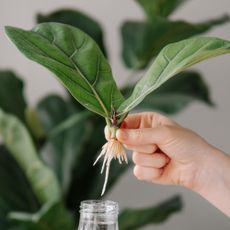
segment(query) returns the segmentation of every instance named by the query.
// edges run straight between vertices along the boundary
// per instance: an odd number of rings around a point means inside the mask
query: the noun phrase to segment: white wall
[[[133,0],[114,1],[110,0],[68,0],[64,1],[60,0],[41,0],[37,1],[33,0],[0,0],[0,68],[11,68],[17,71],[26,81],[26,94],[29,99],[29,103],[33,104],[43,95],[49,92],[63,92],[59,83],[53,78],[49,72],[40,66],[29,61],[15,49],[13,45],[9,43],[4,34],[3,25],[11,25],[30,29],[35,24],[34,15],[38,12],[47,13],[53,10],[64,7],[77,8],[82,9],[98,19],[103,25],[106,31],[106,39],[107,45],[110,49],[111,63],[119,84],[121,84],[129,73],[122,65],[120,61],[120,43],[118,29],[121,23],[125,19],[132,19],[142,18],[142,13]],[[176,230],[180,229],[191,230],[197,229],[202,230],[230,230],[230,219],[226,217],[203,199],[194,193],[181,188],[148,184],[135,180],[131,171],[122,178],[118,185],[108,197],[110,199],[119,201],[121,207],[144,207],[158,202],[177,193],[182,194],[185,205],[184,210],[171,218],[165,224],[147,228],[145,229],[168,230]],[[229,153],[230,151],[230,125],[229,121],[230,113],[230,92],[229,88],[230,82],[230,56],[225,56],[216,58],[196,66],[196,69],[202,72],[212,91],[212,98],[218,106],[214,109],[199,103],[195,103],[183,112],[174,118],[183,125],[196,131],[214,145]],[[196,22],[226,13],[230,13],[230,0],[193,0],[186,4],[176,12],[173,18],[181,18]],[[213,30],[208,34],[230,40],[230,23]]]

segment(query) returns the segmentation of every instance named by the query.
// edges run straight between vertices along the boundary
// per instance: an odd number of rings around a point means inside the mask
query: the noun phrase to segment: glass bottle
[[[78,230],[118,230],[118,212],[119,210],[118,203],[113,201],[91,200],[85,200],[87,201],[82,201],[80,207],[80,219],[79,223]]]

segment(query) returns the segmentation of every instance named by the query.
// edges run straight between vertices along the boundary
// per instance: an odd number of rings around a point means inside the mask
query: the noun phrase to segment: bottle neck
[[[115,202],[111,201],[91,200],[81,201],[80,212],[80,221],[78,230],[79,229],[107,229],[105,226],[110,226],[108,229],[115,230],[119,229],[118,228],[118,222],[117,224],[118,215],[118,204]],[[82,228],[82,226],[90,226],[92,227]],[[97,226],[97,228],[94,227]]]

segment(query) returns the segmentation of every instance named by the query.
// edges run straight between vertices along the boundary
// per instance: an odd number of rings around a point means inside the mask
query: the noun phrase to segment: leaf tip
[[[12,31],[12,30],[16,28],[11,26],[6,25],[8,26],[4,26],[5,31],[8,32]]]
[[[11,26],[6,26],[4,27],[6,35],[11,38],[11,37],[16,30],[18,30],[18,28]]]

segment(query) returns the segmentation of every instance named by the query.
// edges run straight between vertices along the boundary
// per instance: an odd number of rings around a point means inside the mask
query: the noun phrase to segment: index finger
[[[122,128],[132,129],[145,128],[152,128],[156,127],[160,125],[177,125],[176,122],[175,122],[164,116],[158,113],[152,112],[144,112],[142,113],[137,113],[128,115],[128,116],[124,121]]]

